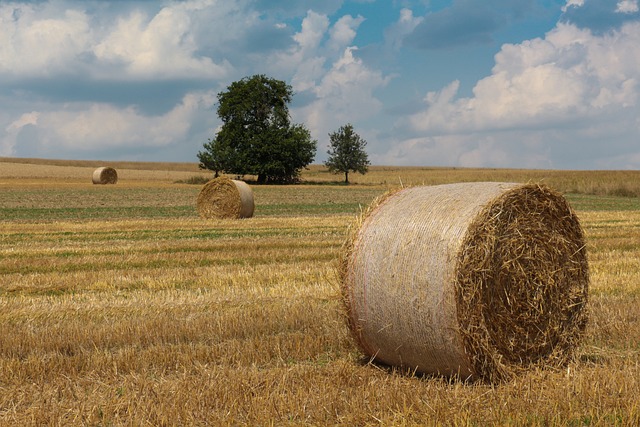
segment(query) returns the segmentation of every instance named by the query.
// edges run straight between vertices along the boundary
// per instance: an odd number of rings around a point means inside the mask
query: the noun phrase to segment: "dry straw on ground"
[[[93,173],[92,180],[93,184],[116,184],[118,179],[117,171],[113,168],[109,167],[98,167]]]
[[[224,177],[220,177],[212,180],[205,184],[198,196],[197,201],[197,211],[201,218],[209,219],[214,218],[248,218],[253,216],[254,210],[254,201],[253,192],[249,185],[242,181],[234,180]]]
[[[349,325],[358,344],[368,356],[382,363],[428,374],[438,374],[480,379],[491,382],[505,380],[533,366],[563,366],[572,356],[586,324],[589,275],[583,232],[576,215],[563,197],[545,185],[480,182],[409,188],[390,194],[373,204],[363,216],[344,246],[340,272]]]

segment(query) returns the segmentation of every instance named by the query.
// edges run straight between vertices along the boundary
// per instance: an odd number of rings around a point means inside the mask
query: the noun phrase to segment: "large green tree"
[[[345,173],[345,183],[349,184],[348,176],[350,171],[365,174],[368,170],[370,163],[365,149],[367,142],[358,135],[350,123],[341,127],[335,132],[329,134],[330,140],[330,146],[328,152],[329,158],[325,161],[325,165],[332,173]]]
[[[317,142],[311,138],[310,133],[302,124],[291,124],[288,107],[293,95],[292,88],[284,82],[261,75],[254,75],[233,83],[224,91],[219,93],[217,113],[223,123],[215,137],[204,144],[204,150],[198,153],[201,167],[218,173],[222,172],[241,175],[257,175],[259,182],[291,183],[297,180],[302,169],[308,166],[315,158]]]

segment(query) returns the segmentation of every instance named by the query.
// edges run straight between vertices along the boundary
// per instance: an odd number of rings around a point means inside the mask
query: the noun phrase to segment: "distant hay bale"
[[[214,218],[248,218],[253,216],[255,204],[254,203],[253,191],[249,185],[242,181],[234,180],[224,177],[218,177],[206,183],[198,195],[197,202],[197,210],[201,218],[209,219]]]
[[[116,184],[118,179],[117,171],[113,168],[109,167],[98,167],[93,173],[92,180],[93,184]]]
[[[589,276],[584,236],[577,217],[563,196],[543,185],[484,182],[408,188],[388,195],[370,207],[345,243],[341,259],[340,273],[349,326],[357,344],[369,357],[382,363],[422,373],[480,379],[490,382],[506,380],[533,366],[562,366],[570,360],[586,325]]]

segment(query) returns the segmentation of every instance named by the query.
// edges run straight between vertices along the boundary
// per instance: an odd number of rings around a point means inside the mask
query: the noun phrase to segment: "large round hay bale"
[[[242,181],[234,180],[224,177],[218,177],[206,183],[198,195],[197,202],[197,210],[200,216],[205,219],[218,218],[248,218],[253,216],[255,204],[254,203],[253,191],[249,185]]]
[[[543,185],[484,182],[409,188],[387,195],[365,213],[344,246],[340,271],[349,326],[357,343],[367,355],[378,362],[423,373],[500,381],[534,366],[563,366],[572,356],[586,324],[589,274],[584,237],[577,217],[563,196]]]
[[[116,184],[118,179],[117,171],[113,168],[109,167],[98,167],[93,173],[92,180],[93,184]]]

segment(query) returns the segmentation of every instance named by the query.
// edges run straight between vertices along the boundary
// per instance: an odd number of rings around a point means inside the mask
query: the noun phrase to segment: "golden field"
[[[183,183],[196,176],[209,177],[194,164],[112,163],[119,175],[118,185],[91,185],[91,173],[101,163],[0,159],[0,425],[116,425],[507,425],[630,426],[640,424],[640,172],[556,171],[373,167],[368,175],[352,175],[353,186],[338,185],[342,178],[316,166],[304,172],[302,186],[254,186],[256,213],[252,219],[205,221],[196,216],[195,201],[201,185]],[[342,317],[341,296],[335,273],[336,259],[350,223],[377,195],[397,186],[481,180],[547,183],[563,192],[577,211],[587,237],[591,273],[590,322],[575,360],[563,370],[535,370],[504,384],[465,383],[385,369],[364,359],[351,341]]]

